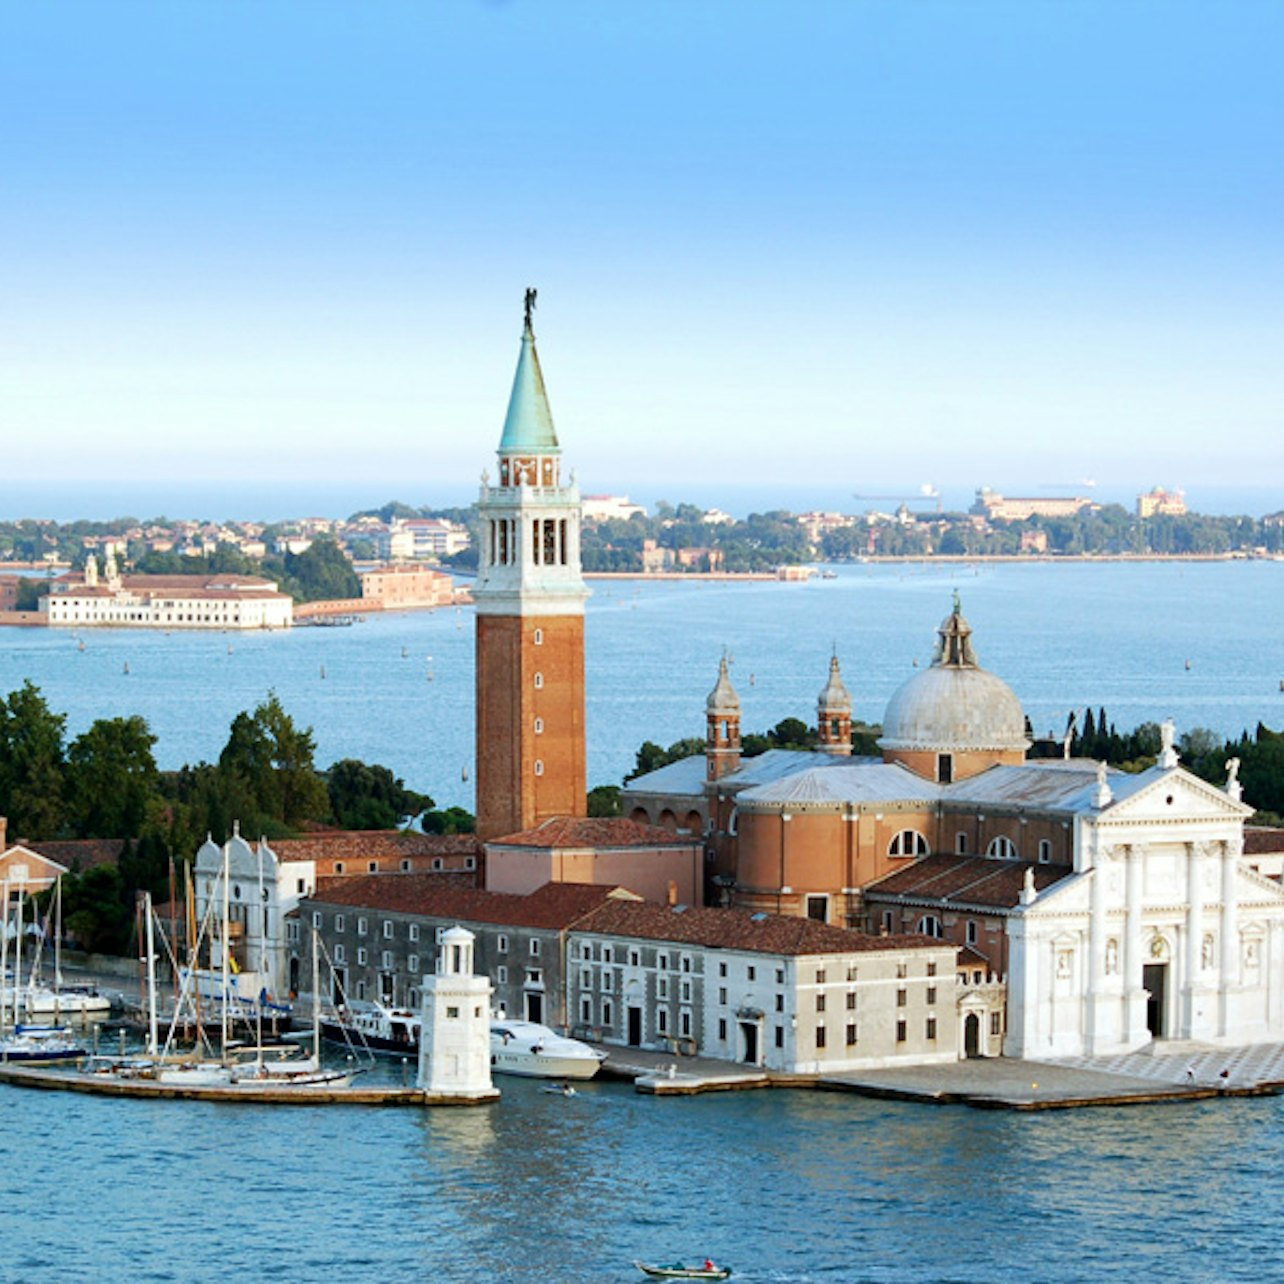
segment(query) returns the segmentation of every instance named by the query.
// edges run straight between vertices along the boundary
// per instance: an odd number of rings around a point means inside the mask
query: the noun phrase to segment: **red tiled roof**
[[[919,901],[926,900],[1000,908],[1011,908],[1018,905],[1027,870],[1033,870],[1035,887],[1038,892],[1072,873],[1071,866],[1001,860],[985,857],[938,854],[922,858],[866,887],[866,897],[872,899],[895,898]]]
[[[670,830],[620,817],[602,818],[553,817],[532,829],[492,840],[488,845],[518,846],[544,848],[598,848],[688,846],[698,842],[698,838],[677,835]]]
[[[481,844],[474,834],[431,835],[414,831],[388,830],[348,831],[334,830],[292,839],[273,840],[268,844],[281,860],[363,859],[384,856],[478,856],[481,852]]]
[[[445,885],[440,874],[407,874],[374,875],[344,880],[327,880],[311,900],[314,902],[483,923],[563,930],[612,897],[621,894],[617,889],[590,884],[549,883],[527,896]]]
[[[781,955],[828,954],[914,948],[948,948],[948,944],[934,938],[915,934],[876,936],[822,923],[807,918],[754,913],[736,909],[663,907],[650,902],[614,900],[605,902],[576,925],[577,930],[616,936]]]
[[[21,845],[75,872],[100,865],[116,864],[124,847],[124,839],[85,839],[81,840],[60,840],[32,842],[21,839]]]
[[[386,880],[406,878],[412,875],[399,871],[389,871],[382,873],[370,874],[363,872],[359,874],[318,875],[314,899],[325,901],[329,899],[328,893],[336,889],[347,887],[355,882],[377,878]],[[434,884],[444,887],[462,889],[477,889],[478,871],[447,871],[417,872],[414,876],[434,879]]]
[[[1251,827],[1246,825],[1243,832],[1244,845],[1243,855],[1256,855],[1284,853],[1284,828]]]

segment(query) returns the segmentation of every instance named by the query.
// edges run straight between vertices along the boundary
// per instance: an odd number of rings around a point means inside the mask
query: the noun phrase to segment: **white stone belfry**
[[[489,1014],[492,986],[488,977],[473,975],[474,935],[458,925],[442,933],[436,974],[425,979],[419,1061],[418,1087],[427,1093],[464,1097],[489,1097],[495,1095],[490,1071]]]

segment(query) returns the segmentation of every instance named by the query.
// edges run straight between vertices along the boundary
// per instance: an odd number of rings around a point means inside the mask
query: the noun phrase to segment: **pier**
[[[190,1085],[158,1083],[144,1079],[123,1079],[105,1075],[0,1064],[0,1081],[18,1087],[56,1091],[69,1091],[101,1096],[155,1099],[192,1100],[222,1103],[306,1106],[345,1106],[422,1107],[486,1105],[499,1099],[499,1090],[477,1095],[430,1093],[416,1088],[394,1087],[350,1087],[344,1088],[280,1086],[255,1081],[240,1085]]]

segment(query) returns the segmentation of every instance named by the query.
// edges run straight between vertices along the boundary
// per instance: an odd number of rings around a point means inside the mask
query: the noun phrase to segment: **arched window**
[[[920,856],[927,855],[929,851],[929,845],[926,838],[916,831],[907,829],[899,832],[892,840],[888,850],[889,856]]]
[[[942,938],[942,925],[938,916],[929,914],[921,917],[917,925],[917,931],[921,934],[937,938]]]
[[[1012,840],[1005,836],[998,836],[991,840],[986,852],[987,856],[992,858],[1013,860],[1018,858],[1018,852]]]

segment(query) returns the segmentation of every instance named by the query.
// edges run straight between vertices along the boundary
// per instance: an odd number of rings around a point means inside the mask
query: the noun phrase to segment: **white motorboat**
[[[69,1018],[85,1019],[91,1016],[107,1016],[112,1008],[112,999],[91,987],[76,986],[59,988],[37,985],[31,985],[17,997],[29,1016],[51,1016],[56,1019]]]
[[[528,1021],[493,1019],[490,1025],[491,1068],[495,1072],[522,1076],[566,1080],[584,1080],[593,1078],[606,1056],[578,1040],[557,1035],[550,1027]]]
[[[417,1056],[421,1029],[421,1013],[405,1008],[390,1008],[380,1003],[365,1003],[358,1001],[321,1014],[321,1031],[324,1038],[359,1050],[404,1057]]]

